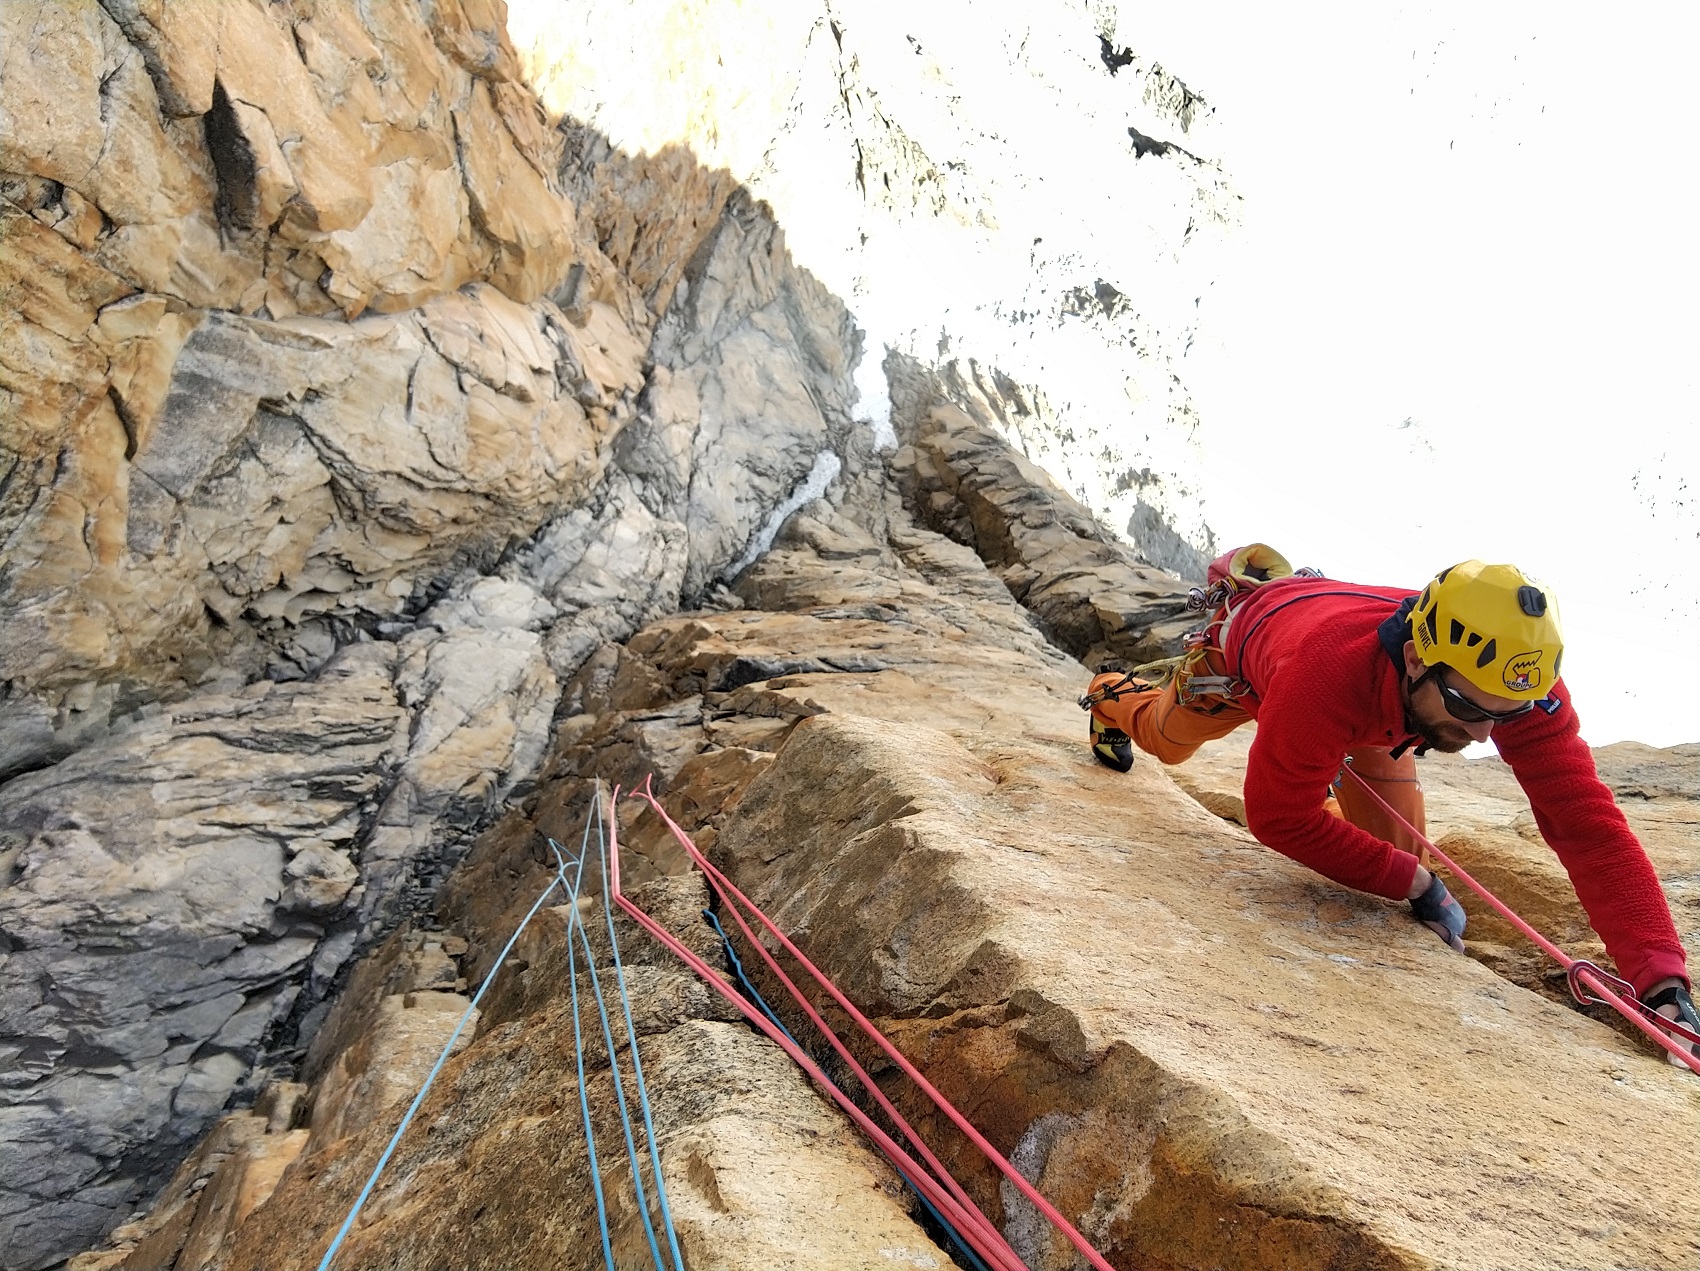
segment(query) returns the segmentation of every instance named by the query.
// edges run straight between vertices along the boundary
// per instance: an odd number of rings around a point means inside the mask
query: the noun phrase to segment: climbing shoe
[[[1128,735],[1121,730],[1103,722],[1094,713],[1090,720],[1090,738],[1092,753],[1099,762],[1116,771],[1126,773],[1131,769],[1134,761],[1133,745]]]

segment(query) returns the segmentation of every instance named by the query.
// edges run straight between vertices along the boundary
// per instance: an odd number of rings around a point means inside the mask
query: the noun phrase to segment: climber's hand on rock
[[[1690,1031],[1700,1032],[1700,1019],[1687,986],[1678,978],[1670,977],[1652,986],[1642,997],[1643,1003],[1654,1008],[1661,1017],[1684,1024]],[[1700,1047],[1681,1038],[1674,1038],[1678,1045],[1686,1046],[1691,1054],[1700,1055]],[[1676,1056],[1667,1054],[1668,1061],[1675,1066],[1684,1066]]]
[[[1467,923],[1466,915],[1440,879],[1419,865],[1412,886],[1413,892],[1422,884],[1422,891],[1409,897],[1413,916],[1456,951],[1464,953],[1465,947],[1462,939]]]

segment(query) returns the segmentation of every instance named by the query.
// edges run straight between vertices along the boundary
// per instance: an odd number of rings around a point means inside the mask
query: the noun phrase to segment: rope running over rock
[[[1700,1074],[1700,1058],[1675,1039],[1700,1043],[1700,1036],[1675,1021],[1668,1020],[1638,1002],[1633,986],[1584,959],[1575,959],[1537,930],[1447,856],[1390,805],[1371,785],[1348,765],[1344,769],[1429,855],[1565,969],[1571,993],[1580,1004],[1602,1003],[1610,1006],[1689,1069]]]
[[[318,1271],[328,1271],[358,1216],[470,1019],[525,929],[558,886],[566,898],[568,913],[568,964],[581,1107],[606,1271],[615,1271],[603,1183],[590,1114],[579,1020],[578,949],[582,946],[585,966],[597,1006],[618,1102],[637,1200],[655,1268],[666,1271],[651,1218],[607,1006],[578,904],[592,831],[596,835],[604,908],[615,973],[656,1194],[660,1225],[667,1239],[673,1271],[685,1271],[664,1186],[647,1087],[644,1080],[627,987],[612,920],[610,898],[618,873],[611,884],[599,784],[577,856],[569,860],[555,840],[547,840],[556,862],[555,873],[502,948],[395,1131],[318,1266]]]
[[[749,927],[743,915],[746,910],[928,1098],[981,1152],[987,1161],[1033,1204],[1097,1271],[1113,1271],[1107,1261],[994,1147],[775,925],[705,857],[654,797],[648,784],[631,796],[646,800],[714,890],[758,954],[862,1084],[871,1099],[911,1143],[930,1168],[923,1168],[827,1076],[815,1061],[678,939],[620,892],[617,821],[610,839],[614,902],[676,954],[791,1056],[872,1140],[989,1265],[1001,1271],[1025,1271],[1024,1264],[993,1223],[972,1203],[962,1188],[900,1114]]]

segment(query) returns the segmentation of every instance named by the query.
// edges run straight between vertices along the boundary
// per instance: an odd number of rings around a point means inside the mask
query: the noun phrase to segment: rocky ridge
[[[709,164],[726,167],[777,210],[805,262],[856,311],[874,353],[863,377],[869,419],[882,419],[878,363],[887,351],[944,365],[963,383],[982,382],[1008,401],[998,431],[1107,523],[1127,533],[1149,560],[1185,573],[1212,557],[1204,480],[1205,442],[1188,355],[1220,266],[1241,222],[1241,194],[1221,161],[1225,137],[1198,69],[1158,59],[1151,16],[1110,0],[1052,0],[1038,17],[1024,8],[992,5],[899,6],[876,0],[660,0],[637,9],[618,0],[584,0],[566,10],[548,0],[511,0],[510,23],[528,78],[552,111],[589,121],[632,150],[688,143]]]
[[[1023,404],[1008,380],[886,362],[903,448],[884,464],[850,420],[858,337],[841,304],[791,262],[769,212],[681,149],[627,157],[587,128],[536,129],[495,10],[469,0],[401,10],[111,3],[7,8],[6,118],[64,109],[54,129],[2,128],[6,239],[4,591],[0,905],[5,1268],[50,1267],[132,1216],[82,1267],[183,1268],[313,1260],[549,867],[539,833],[575,837],[598,781],[656,778],[673,809],[1120,1263],[1181,1266],[1503,1266],[1497,1232],[1528,1266],[1688,1265],[1696,1250],[1662,1220],[1693,1214],[1693,1100],[1630,1044],[1494,975],[1533,982],[1511,953],[1463,969],[1379,904],[1339,893],[1252,844],[1150,770],[1118,783],[1083,754],[1075,657],[1149,657],[1182,630],[1183,584],[1147,565],[999,439]],[[778,1057],[629,929],[627,953],[690,1265],[947,1264],[889,1173]],[[351,1265],[592,1263],[561,970],[564,915],[556,911],[516,950],[355,1236]],[[1688,757],[1661,751],[1623,761],[1688,937],[1695,935]],[[1551,861],[1491,780],[1456,815],[1559,931],[1577,932]],[[713,952],[676,850],[630,805],[620,809],[631,885],[688,940]],[[733,591],[722,586],[775,508],[828,451],[841,471]],[[1043,1229],[952,1146],[947,1153],[1033,1266],[1069,1265]],[[126,211],[124,182],[180,161],[196,179],[184,211]],[[23,47],[101,71],[102,99],[55,101]],[[1429,1134],[1462,1107],[1494,1127],[1496,1147]],[[1387,1002],[1433,1021],[1417,1054],[1385,1030]],[[1194,788],[1231,812],[1232,750]],[[593,1114],[610,1126],[606,1056],[589,1046]],[[54,147],[98,126],[94,177]],[[614,1214],[622,1257],[642,1239],[631,1211]],[[358,171],[393,190],[360,213]],[[1535,1231],[1524,1210],[1583,1214]],[[242,292],[195,290],[228,266]],[[1196,859],[1230,880],[1199,893]],[[1469,1208],[1462,1233],[1433,1217]]]

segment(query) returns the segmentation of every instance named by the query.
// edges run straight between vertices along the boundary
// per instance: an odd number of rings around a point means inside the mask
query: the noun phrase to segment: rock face
[[[1431,832],[1440,849],[1540,930],[1572,954],[1607,966],[1604,946],[1592,929],[1561,864],[1543,841],[1526,800],[1508,768],[1496,758],[1474,760],[1430,754],[1420,772]],[[1658,749],[1634,743],[1620,743],[1594,751],[1598,773],[1617,794],[1620,807],[1663,881],[1676,926],[1688,950],[1700,943],[1700,874],[1694,826],[1700,822],[1694,780],[1700,749],[1690,745]],[[1469,918],[1469,954],[1520,986],[1567,1004],[1572,1001],[1562,970],[1476,897],[1461,896]],[[1214,813],[1243,826],[1245,821],[1241,788],[1254,725],[1237,731],[1170,773],[1180,787]],[[1633,1037],[1634,1031],[1607,1008],[1592,1007],[1587,1012]]]
[[[566,839],[582,824],[592,777],[628,783],[653,771],[675,816],[1117,1266],[1195,1268],[1682,1268],[1698,1254],[1700,1129],[1690,1081],[1623,1035],[1518,984],[1490,931],[1471,959],[1455,957],[1395,905],[1341,890],[1259,845],[1222,815],[1244,749],[1232,739],[1179,770],[1192,796],[1155,763],[1114,775],[1091,762],[1074,700],[1086,671],[1042,637],[1037,620],[970,548],[915,525],[893,488],[866,474],[806,508],[737,587],[743,609],[672,615],[595,654],[564,689],[566,717],[531,794],[481,839],[440,895],[436,919],[470,940],[459,973],[479,977],[548,874],[542,836]],[[423,1113],[439,1130],[410,1130],[359,1234],[352,1265],[462,1265],[468,1230],[491,1266],[587,1262],[587,1227],[537,1216],[530,1195],[586,1195],[580,1150],[555,1147],[572,1132],[573,1053],[563,1045],[559,931],[519,948],[472,1045],[457,1057]],[[734,1026],[680,1015],[695,998],[663,951],[632,933],[621,937],[648,1024],[640,1024],[669,1186],[677,1179],[689,1265],[799,1265],[784,1224],[824,1195],[875,1201],[845,1209],[832,1265],[946,1262],[892,1221],[878,1166],[832,1134],[802,1145],[775,1104],[774,1050]],[[391,952],[358,973],[296,1121],[314,1136],[246,1222],[226,1225],[219,1267],[319,1257],[339,1213],[393,1123],[394,1111],[334,1142],[319,1108],[352,1087],[328,1052],[373,1055],[388,1026],[370,997],[410,983]],[[1512,802],[1493,765],[1429,765],[1432,820],[1504,894],[1567,939],[1559,882],[1539,851],[1500,851],[1493,826]],[[1600,756],[1669,879],[1685,937],[1694,938],[1691,753],[1642,751]],[[889,1089],[1034,1269],[1079,1265],[1044,1222],[896,1080]],[[644,899],[706,956],[716,949],[661,826],[630,804],[620,810],[625,867]],[[982,464],[976,495],[990,508],[1022,505],[1023,473],[1007,462]],[[755,1142],[723,1121],[692,1054],[723,1066]],[[171,1202],[83,1267],[133,1266]],[[755,1206],[778,1132],[784,1176],[814,1190]],[[238,1175],[208,1170],[203,1195],[233,1195]],[[1076,567],[1114,573],[1082,538]],[[671,1083],[703,1083],[682,1103]]]
[[[1074,702],[1090,660],[1162,655],[1186,626],[1184,585],[1138,557],[1000,438],[1045,408],[1006,376],[885,360],[899,450],[886,460],[854,420],[860,336],[840,301],[792,262],[768,208],[678,148],[629,157],[580,124],[551,130],[518,81],[499,6],[464,0],[397,6],[47,2],[0,6],[0,324],[0,1259],[0,1271],[312,1264],[509,936],[553,872],[545,836],[573,844],[600,783],[655,777],[670,807],[1120,1265],[1184,1267],[1691,1267],[1696,1254],[1695,1108],[1685,1079],[1551,996],[1544,974],[1484,920],[1474,962],[1452,957],[1396,909],[1328,887],[1233,828],[1234,745],[1172,780],[1150,764],[1121,780],[1090,764]],[[691,1267],[947,1265],[896,1180],[794,1070],[658,949],[627,929],[628,972],[680,1234]],[[579,1134],[567,909],[545,911],[497,976],[353,1238],[349,1266],[592,1265],[600,1253]],[[1449,850],[1579,949],[1587,933],[1502,771],[1431,764]],[[1692,754],[1603,752],[1695,937]],[[629,885],[706,957],[721,956],[677,847],[632,803],[618,808]],[[937,1142],[1034,1268],[1073,1265],[1036,1217],[945,1134]],[[592,1119],[617,1136],[608,1050],[584,1047]],[[644,1253],[636,1210],[611,1213],[619,1258]],[[803,505],[755,567],[779,509]],[[588,958],[609,965],[592,900]]]
[[[10,1070],[0,1102],[0,1211],[9,1231],[0,1267],[43,1267],[88,1244],[156,1187],[233,1096],[298,1060],[349,960],[426,903],[474,834],[535,777],[565,682],[603,644],[709,594],[824,453],[851,471],[866,461],[849,419],[857,336],[843,305],[793,264],[767,209],[681,152],[631,159],[583,129],[550,129],[518,73],[500,5],[444,0],[426,7],[33,1],[0,12],[0,291],[0,964],[0,1050]]]
[[[662,1174],[686,1264],[693,1267],[942,1268],[948,1261],[903,1210],[901,1184],[807,1087],[786,1056],[731,1020],[735,1013],[622,916],[617,924],[654,1119],[662,1131]],[[567,907],[545,910],[516,950],[478,1020],[483,1037],[458,1049],[420,1115],[450,1132],[406,1140],[338,1259],[350,1266],[591,1266],[600,1262],[601,1248],[576,1087],[569,980],[589,1003],[586,953],[569,971]],[[261,1108],[226,1118],[182,1169],[148,1218],[119,1230],[115,1248],[72,1261],[78,1271],[179,1267],[245,1267],[292,1259],[308,1248],[324,1249],[467,1003],[463,995],[420,988],[447,957],[427,939],[408,950],[395,940],[372,959],[337,1008],[350,1027],[327,1030],[342,1046],[328,1048],[303,1126],[293,1130]],[[585,1055],[615,1256],[621,1265],[647,1257],[646,1238],[633,1202],[606,1050],[593,1010],[579,1021],[590,1037]],[[636,889],[637,900],[706,956],[718,956],[717,940],[697,914],[707,897],[700,880],[669,877]],[[587,938],[609,994],[615,990],[601,908],[586,904]],[[576,780],[562,784],[580,805],[589,792]],[[632,1080],[629,1056],[621,1055],[628,1091]]]
[[[474,21],[459,3],[383,10],[363,25],[346,6],[296,13],[253,4],[114,3],[7,5],[3,88],[7,295],[5,451],[15,457],[0,518],[8,543],[0,674],[11,699],[8,757],[14,766],[51,756],[66,727],[86,730],[114,707],[197,684],[216,665],[240,665],[247,635],[268,624],[397,612],[412,588],[408,558],[486,550],[535,527],[514,522],[517,505],[572,497],[596,478],[590,423],[557,365],[568,356],[543,297],[584,254],[554,173],[551,141],[491,12]],[[397,313],[436,300],[429,313],[349,325],[362,312]]]
[[[529,79],[552,110],[587,121],[633,151],[688,145],[710,165],[725,167],[777,210],[803,262],[851,306],[870,341],[868,417],[880,419],[878,363],[890,350],[1007,398],[994,428],[1151,560],[1186,574],[1212,555],[1204,482],[1204,427],[1194,403],[1197,358],[1187,358],[1242,214],[1235,178],[1221,163],[1226,141],[1203,68],[1165,56],[1151,15],[1113,0],[1051,0],[1040,19],[1023,7],[891,4],[878,0],[581,0],[566,10],[549,0],[510,0],[510,24]]]
[[[791,267],[772,219],[724,179],[649,159],[631,166],[583,141],[568,153],[514,77],[513,55],[493,9],[386,10],[363,26],[339,6],[288,20],[260,5],[164,5],[8,5],[4,140],[7,330],[5,452],[14,457],[0,518],[9,542],[0,677],[8,695],[6,760],[14,769],[53,758],[144,700],[179,694],[220,670],[311,669],[351,630],[418,613],[426,588],[467,562],[493,562],[557,515],[594,504],[615,473],[616,439],[640,413],[650,424],[623,444],[661,517],[688,528],[686,589],[702,592],[846,423],[854,340],[842,305]],[[619,222],[605,212],[636,186],[648,192]],[[705,482],[697,473],[711,453],[734,479]],[[768,368],[758,383],[726,372],[753,359]],[[57,92],[64,72],[87,87],[87,98]],[[592,209],[581,232],[569,189]]]
[[[296,1003],[326,927],[359,878],[350,855],[374,811],[379,768],[395,761],[406,715],[395,699],[388,646],[365,644],[340,657],[311,685],[259,684],[229,696],[202,695],[58,765],[8,784],[0,820],[9,884],[0,894],[6,977],[0,1013],[8,1073],[5,1114],[9,1258],[49,1249],[68,1232],[98,1232],[162,1166],[168,1167],[221,1110]]]
[[[1010,449],[984,421],[983,397],[966,397],[968,411],[937,394],[894,393],[894,421],[906,443],[892,458],[892,471],[909,504],[927,525],[970,547],[1001,577],[1013,596],[1034,615],[1052,642],[1091,666],[1111,656],[1135,666],[1170,655],[1197,619],[1186,608],[1188,587],[1146,561],[1108,532],[1041,470]]]

